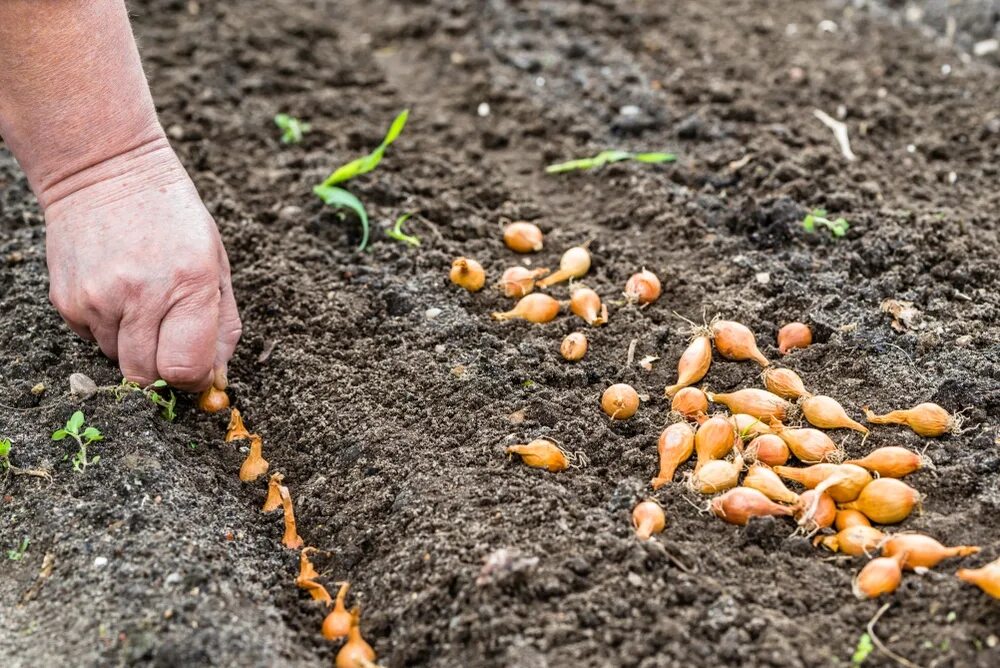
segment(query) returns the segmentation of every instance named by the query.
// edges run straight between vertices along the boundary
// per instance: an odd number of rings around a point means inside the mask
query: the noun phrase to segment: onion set
[[[337,640],[348,635],[352,625],[352,615],[346,608],[345,604],[346,596],[350,586],[349,582],[340,582],[339,589],[334,604],[334,608],[327,614],[322,623],[321,632],[324,637],[328,640]]]
[[[855,430],[867,435],[869,429],[849,417],[840,403],[830,397],[822,395],[805,396],[799,400],[799,406],[804,416],[809,423],[822,429],[830,429],[845,428]]]
[[[651,480],[652,489],[657,490],[671,481],[678,466],[690,458],[694,449],[695,432],[687,423],[679,422],[666,427],[659,437],[657,447],[659,462],[659,471],[656,477]]]
[[[538,293],[534,293],[521,298],[512,310],[505,312],[495,312],[491,314],[493,318],[501,321],[517,319],[522,319],[534,323],[545,323],[551,321],[558,315],[560,308],[559,302],[548,295]]]
[[[707,332],[696,332],[680,358],[677,365],[678,379],[675,384],[666,388],[664,393],[668,397],[673,396],[683,388],[687,387],[701,380],[707,373],[710,367],[712,359],[712,350],[711,339]]]
[[[804,463],[817,463],[827,461],[838,461],[841,457],[841,452],[834,442],[823,432],[812,428],[791,428],[785,427],[779,422],[772,422],[772,427],[787,445],[795,457]]]
[[[975,585],[989,595],[994,598],[1000,599],[1000,558],[983,567],[976,569],[961,569],[957,571],[956,576],[964,582]]]
[[[743,486],[761,492],[770,500],[788,504],[794,504],[798,502],[800,496],[786,487],[777,473],[765,465],[755,464],[750,466],[743,480]]]
[[[282,487],[281,483],[285,477],[279,472],[275,472],[270,476],[267,496],[261,512],[268,513],[278,509],[282,504],[280,491]]]
[[[719,496],[715,497],[710,503],[710,510],[717,517],[731,524],[740,525],[746,525],[751,518],[767,516],[790,516],[794,514],[794,508],[776,503],[767,497],[764,493],[749,487],[736,487]]]
[[[798,482],[808,489],[818,488],[822,485],[824,490],[838,503],[844,503],[856,500],[862,490],[873,480],[867,469],[851,464],[842,464],[820,463],[802,468],[779,466],[775,467],[774,472],[781,477]]]
[[[696,471],[713,460],[719,460],[726,456],[734,447],[736,439],[733,425],[723,416],[714,416],[704,421],[699,427],[694,439],[697,456]]]
[[[675,413],[689,419],[693,420],[706,414],[708,407],[708,401],[704,392],[696,388],[686,387],[678,391],[673,397],[671,404],[671,410]]]
[[[978,553],[981,549],[977,546],[969,546],[963,545],[951,547],[946,547],[936,540],[928,536],[915,534],[897,534],[889,537],[882,545],[882,556],[892,557],[898,554],[906,555],[901,564],[904,569],[912,570],[933,568],[945,559],[955,557],[963,557]]]
[[[896,590],[901,582],[902,576],[902,561],[905,557],[905,553],[890,557],[879,557],[868,562],[855,577],[852,586],[853,594],[860,599],[876,598],[884,594],[890,593]]]
[[[808,326],[799,322],[794,322],[784,325],[779,331],[777,337],[779,351],[783,356],[795,348],[805,348],[812,344],[812,332]]]
[[[839,530],[836,535],[820,537],[815,541],[833,552],[841,552],[847,555],[856,557],[870,555],[876,552],[885,535],[880,530],[868,525],[856,525]]]
[[[761,463],[771,467],[783,465],[788,461],[790,454],[788,446],[779,436],[772,434],[762,434],[750,441],[745,450],[745,455],[748,460]]]
[[[748,388],[729,393],[719,393],[705,392],[710,402],[725,404],[734,413],[743,413],[761,419],[768,419],[783,420],[792,406],[788,401],[768,391],[754,388]]]
[[[634,388],[627,384],[619,383],[608,387],[601,396],[601,409],[613,420],[624,420],[634,416],[639,406],[639,397]]]
[[[246,482],[252,482],[268,471],[269,464],[262,456],[262,439],[259,435],[253,434],[249,436],[250,442],[249,452],[240,469],[239,474],[241,481]]]
[[[653,273],[643,268],[643,270],[631,276],[627,281],[624,292],[627,301],[631,303],[637,303],[644,306],[657,300],[661,293],[661,283],[657,276]]]
[[[574,287],[571,292],[570,307],[571,312],[583,319],[588,325],[597,326],[605,324],[608,319],[607,307],[603,304],[599,295],[592,289],[580,285]]]
[[[876,449],[861,459],[848,460],[844,463],[858,465],[882,477],[901,478],[924,467],[927,462],[923,456],[917,453],[898,446],[887,446]]]
[[[560,346],[560,352],[563,358],[569,361],[578,361],[583,358],[588,348],[588,342],[586,336],[580,332],[575,332],[566,336],[563,340]]]
[[[540,251],[543,247],[543,234],[539,227],[530,222],[514,222],[505,226],[503,232],[503,239],[508,248],[519,253],[527,253]]]
[[[452,283],[471,292],[479,291],[485,285],[485,272],[482,266],[475,260],[463,257],[459,257],[453,261],[450,272],[449,277]]]
[[[375,651],[363,638],[360,632],[360,612],[356,607],[351,613],[351,620],[347,636],[347,640],[341,648],[335,658],[335,668],[372,668],[376,657]]]
[[[841,506],[846,509],[854,509],[860,511],[873,522],[881,524],[894,524],[900,522],[908,516],[915,507],[919,507],[920,501],[920,494],[904,482],[893,478],[878,478],[866,485],[856,500]]]
[[[230,407],[230,401],[226,392],[213,386],[211,386],[199,395],[198,404],[199,409],[205,413],[214,414],[226,409]]]
[[[297,533],[296,523],[294,515],[294,511],[291,497],[287,487],[281,486],[279,489],[283,510],[283,515],[285,530],[282,540],[282,544],[289,549],[297,549],[303,546],[303,541]]]
[[[732,321],[716,320],[711,326],[716,348],[723,357],[735,361],[754,360],[762,367],[768,366],[769,362],[758,349],[753,332],[748,328],[740,323]]]
[[[659,533],[663,531],[665,527],[666,519],[663,509],[658,503],[652,500],[647,500],[637,504],[633,510],[632,516],[632,520],[636,535],[641,540],[648,540],[655,533]]]
[[[536,283],[540,287],[547,287],[570,279],[581,278],[589,271],[591,264],[591,257],[589,251],[584,246],[576,246],[564,252],[560,260],[559,270],[543,278]]]
[[[533,292],[537,279],[547,274],[548,269],[540,269],[532,270],[519,266],[514,266],[505,270],[501,277],[499,286],[504,295],[508,297],[515,297],[519,298],[527,295]]]
[[[230,442],[250,438],[250,434],[246,429],[239,410],[234,407],[230,413],[230,419],[225,438],[225,442]]]
[[[531,467],[542,468],[552,472],[562,471],[568,468],[570,463],[569,459],[564,451],[552,441],[545,439],[536,439],[527,444],[509,445],[506,449],[507,454],[516,454],[520,456],[525,464]]]
[[[883,415],[877,415],[865,407],[866,420],[871,424],[903,424],[908,426],[919,435],[927,437],[937,437],[949,433],[959,433],[961,428],[961,418],[950,414],[947,410],[936,404],[927,402],[906,410],[895,410]]]
[[[774,435],[773,429],[766,423],[759,418],[743,413],[735,413],[729,419],[736,431],[738,436],[741,440],[753,439],[762,435]]]
[[[732,461],[719,459],[710,460],[702,465],[691,474],[688,480],[688,488],[702,494],[713,494],[727,490],[737,486],[739,482],[739,476],[743,467],[742,455],[736,454]]]
[[[795,400],[812,395],[805,387],[803,382],[799,375],[790,369],[773,367],[768,366],[762,372],[761,376],[767,390],[784,399]]]

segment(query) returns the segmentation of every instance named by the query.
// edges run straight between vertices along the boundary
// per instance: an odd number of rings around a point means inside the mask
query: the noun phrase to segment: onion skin
[[[703,422],[699,427],[695,435],[695,449],[697,456],[696,472],[711,460],[719,460],[727,455],[733,448],[735,444],[735,434],[733,426],[726,418],[719,416],[714,416]]]
[[[776,395],[785,399],[795,400],[812,395],[806,389],[802,380],[794,371],[784,368],[766,367],[761,374],[766,389]]]
[[[920,454],[898,446],[887,446],[876,449],[863,458],[844,462],[861,466],[881,477],[901,478],[922,468],[925,462]]]
[[[736,430],[738,437],[742,440],[750,438],[755,438],[762,435],[774,435],[774,431],[763,421],[759,418],[743,413],[735,413],[729,419]]]
[[[796,507],[796,519],[801,526],[811,531],[827,528],[832,525],[835,519],[837,510],[836,504],[830,496],[817,490],[808,490],[799,496],[799,502]]]
[[[768,419],[783,420],[791,406],[789,402],[768,391],[754,388],[745,388],[732,393],[717,393],[705,392],[711,402],[724,404],[734,413],[743,413],[761,419]]]
[[[713,499],[710,504],[710,510],[717,517],[728,523],[742,526],[747,524],[751,518],[767,516],[790,516],[794,514],[794,508],[776,503],[756,489],[745,487],[736,487]]]
[[[964,546],[946,547],[931,537],[919,534],[897,534],[888,538],[882,545],[882,556],[892,557],[901,554],[905,555],[901,564],[903,568],[908,570],[927,569],[933,568],[945,559],[953,557],[963,557],[978,553],[981,548],[977,546]]]
[[[962,581],[976,586],[989,595],[994,598],[1000,599],[1000,558],[983,567],[976,569],[968,569],[964,568],[957,571],[956,576]]]
[[[758,350],[752,330],[741,324],[733,321],[718,320],[711,325],[716,348],[723,357],[734,361],[754,360],[762,367],[768,366],[770,361]]]
[[[334,603],[334,608],[324,619],[321,629],[322,635],[328,640],[337,640],[346,636],[350,631],[352,623],[352,617],[350,612],[346,609],[345,602],[346,597],[350,584],[347,582],[342,582]]]
[[[562,255],[560,262],[560,269],[537,282],[538,287],[545,287],[574,278],[580,278],[588,272],[591,265],[591,257],[589,251],[580,245],[569,249]]]
[[[868,562],[855,577],[852,587],[854,595],[859,599],[871,599],[895,591],[901,582],[902,576],[901,561],[899,556],[895,557],[879,557]]]
[[[855,501],[844,504],[842,508],[859,510],[872,521],[879,524],[894,524],[900,522],[908,516],[914,507],[919,507],[920,501],[920,494],[915,490],[902,481],[891,478],[879,478],[874,480],[865,487]]]
[[[657,490],[671,482],[677,467],[688,460],[693,454],[695,431],[686,423],[680,422],[671,425],[664,429],[658,440],[657,448],[659,460],[659,471],[656,477],[652,479],[650,483],[653,489]]]
[[[841,453],[835,443],[824,433],[816,429],[808,428],[797,429],[784,427],[781,423],[772,422],[772,428],[776,430],[777,435],[783,439],[795,457],[804,463],[816,463],[838,459]]]
[[[839,531],[856,526],[871,526],[870,520],[864,514],[859,511],[851,509],[841,509],[837,511],[835,522],[835,528]]]
[[[494,319],[502,321],[516,319],[523,319],[533,323],[545,323],[551,321],[558,315],[560,308],[559,302],[546,294],[532,293],[520,299],[512,310],[505,312],[495,312],[491,314]]]
[[[842,529],[835,535],[821,538],[818,542],[833,552],[841,552],[854,557],[871,555],[877,551],[879,545],[884,538],[884,534],[879,529],[866,525],[857,525]]]
[[[254,434],[250,436],[250,446],[248,455],[241,466],[239,473],[240,480],[244,482],[252,482],[268,471],[269,464],[262,456],[262,438],[258,435]]]
[[[712,349],[711,338],[706,335],[697,335],[691,341],[681,356],[678,362],[678,378],[677,383],[665,389],[665,395],[670,398],[683,388],[687,387],[701,380],[707,373],[711,365],[712,357]]]
[[[571,312],[583,319],[588,325],[597,326],[605,324],[608,319],[607,307],[602,303],[599,295],[594,290],[580,285],[574,289],[571,295],[570,304]]]
[[[631,276],[628,280],[625,287],[624,294],[628,302],[637,303],[644,306],[657,300],[661,293],[661,283],[657,276],[644,268],[642,271]]]
[[[839,402],[827,396],[821,395],[803,397],[798,403],[805,418],[813,425],[822,429],[829,429],[846,428],[868,434],[869,430],[864,426],[849,417]]]
[[[777,337],[779,352],[783,355],[788,354],[793,348],[805,348],[812,344],[812,333],[810,328],[805,324],[798,322],[793,322],[785,325],[779,330]]]
[[[297,534],[297,530],[292,501],[289,490],[284,485],[279,488],[284,514],[285,531],[282,540],[282,544],[289,549],[298,549],[302,547],[304,543],[301,537]]]
[[[225,442],[230,442],[250,438],[250,434],[246,428],[239,410],[235,407],[231,409],[230,419],[225,438]]]
[[[361,636],[359,625],[359,613],[356,608],[351,614],[351,624],[347,636],[347,640],[341,648],[335,658],[335,668],[367,668],[376,660],[376,654],[372,647]]]
[[[283,474],[276,472],[270,476],[268,488],[268,493],[263,507],[262,512],[267,513],[278,509],[282,505],[280,491],[282,487],[281,483],[284,478]]]
[[[747,458],[772,467],[784,465],[790,457],[790,452],[788,446],[779,436],[772,434],[762,434],[751,441],[745,450]]]
[[[199,395],[198,404],[199,409],[204,412],[210,414],[214,414],[222,411],[230,407],[230,401],[226,392],[217,388],[212,386]]]
[[[855,500],[864,488],[872,481],[872,477],[864,468],[849,464],[837,464],[821,463],[802,468],[795,468],[783,466],[775,467],[775,473],[780,476],[797,482],[810,489],[820,487],[838,503],[845,503]]]
[[[588,342],[586,336],[578,331],[565,336],[560,346],[560,352],[564,359],[568,361],[578,361],[583,358],[587,351],[588,347]]]
[[[704,392],[696,388],[686,387],[676,393],[673,398],[671,404],[672,411],[689,419],[695,419],[706,414],[708,409],[708,401]]]
[[[602,410],[613,420],[623,420],[631,418],[637,411],[639,404],[639,397],[634,388],[627,384],[620,383],[608,387],[604,392],[601,399]]]
[[[519,298],[531,293],[534,289],[536,280],[548,273],[548,269],[542,269],[530,270],[525,267],[516,266],[506,269],[502,275],[500,282],[500,288],[505,296]]]
[[[739,482],[739,475],[743,466],[743,459],[738,453],[732,462],[725,460],[712,460],[697,468],[688,480],[688,488],[702,494],[712,494],[736,487]]]
[[[647,500],[640,503],[633,509],[632,520],[636,535],[641,540],[648,540],[655,533],[659,533],[664,530],[666,521],[665,514],[661,506],[653,500]]]
[[[542,468],[552,472],[559,472],[569,468],[569,461],[565,453],[552,441],[545,439],[537,439],[527,444],[519,444],[508,446],[505,451],[508,454],[517,454],[521,456],[523,462],[530,467]]]
[[[504,227],[503,234],[503,239],[508,248],[519,253],[527,253],[540,251],[543,247],[543,233],[536,225],[526,222],[514,222]]]
[[[948,433],[958,433],[960,429],[960,421],[939,405],[927,402],[906,410],[895,410],[883,415],[876,415],[867,408],[864,409],[867,421],[872,424],[904,424],[910,427],[917,434],[926,437],[938,437]]]
[[[754,464],[748,470],[743,481],[743,486],[761,492],[770,500],[788,504],[794,504],[799,500],[799,496],[786,487],[778,475],[767,466],[759,464]]]
[[[485,284],[485,272],[482,266],[475,260],[463,257],[459,257],[453,261],[449,276],[452,283],[471,292],[479,291]]]

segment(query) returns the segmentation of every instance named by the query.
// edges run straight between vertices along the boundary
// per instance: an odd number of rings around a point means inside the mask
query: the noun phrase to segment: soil
[[[706,501],[677,483],[651,494],[656,437],[669,418],[661,389],[673,381],[689,320],[722,315],[749,325],[772,360],[776,330],[791,319],[811,323],[817,343],[784,359],[813,388],[839,399],[853,415],[932,401],[964,414],[968,432],[931,441],[895,427],[878,428],[864,444],[851,432],[833,434],[852,457],[889,443],[922,450],[935,464],[908,480],[924,495],[923,510],[900,525],[948,542],[983,545],[974,566],[1000,557],[1000,245],[996,215],[1000,207],[1000,73],[991,62],[967,57],[878,12],[791,0],[698,2],[469,0],[208,3],[154,0],[133,3],[136,29],[162,120],[227,240],[246,333],[230,370],[232,400],[265,440],[264,455],[292,488],[299,527],[327,581],[348,580],[382,665],[501,666],[848,665],[869,620],[887,603],[875,633],[890,650],[922,666],[998,666],[998,602],[954,578],[955,562],[906,578],[898,592],[880,601],[856,601],[849,584],[864,560],[839,558],[815,549],[784,520],[731,527],[702,512]],[[12,440],[15,466],[51,468],[51,480],[9,475],[0,482],[0,548],[29,541],[21,560],[4,560],[0,589],[0,655],[7,666],[330,666],[337,649],[317,633],[324,612],[293,586],[299,556],[281,546],[281,518],[260,513],[266,484],[241,484],[236,474],[246,450],[222,442],[226,417],[201,415],[184,396],[172,424],[138,393],[118,402],[107,390],[82,404],[68,395],[68,376],[78,371],[109,387],[119,381],[116,365],[71,333],[47,303],[42,216],[12,158],[3,153],[0,166],[0,434]],[[510,306],[493,288],[471,295],[448,284],[447,269],[456,255],[475,256],[493,279],[515,262],[554,267],[563,248],[590,240],[594,263],[586,281],[612,305],[610,324],[587,332],[592,346],[583,362],[568,365],[557,354],[560,339],[582,323],[568,314],[545,326],[493,322],[488,313]],[[358,226],[322,206],[309,191],[334,167],[376,146],[393,115],[408,106],[411,121],[377,170],[349,184],[367,205],[376,229],[369,251],[357,252]],[[589,465],[553,475],[507,459],[504,446],[545,436],[586,455]],[[546,177],[544,165],[610,148],[675,151],[673,165],[620,163],[592,172]],[[90,450],[102,458],[81,476],[62,457],[72,449],[48,438],[78,407],[107,437]],[[633,420],[612,423],[599,412],[597,397],[612,382],[629,382],[650,397]],[[503,248],[498,225],[515,218],[535,221],[547,233],[545,251],[526,259]],[[635,541],[629,518],[633,504],[652,495],[668,510],[667,532],[644,544]],[[645,310],[620,303],[621,286],[643,265],[663,278],[663,297]],[[720,392],[759,384],[756,365],[716,359],[706,382]],[[846,238],[806,232],[799,221],[815,206],[851,221]],[[313,126],[299,146],[282,146],[271,118],[279,111],[301,116]],[[846,161],[813,108],[844,117],[857,159]],[[879,306],[887,298],[913,302],[921,318],[900,332]],[[406,226],[422,243],[411,249],[384,234],[403,211],[420,211]],[[893,664],[877,649],[864,665]],[[661,357],[648,372],[636,363],[648,354]]]

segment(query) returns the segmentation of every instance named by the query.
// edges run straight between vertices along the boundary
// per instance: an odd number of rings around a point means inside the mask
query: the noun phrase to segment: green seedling
[[[358,250],[364,250],[367,245],[369,237],[369,219],[364,206],[359,199],[348,191],[336,185],[374,170],[381,161],[387,149],[400,135],[407,121],[409,110],[404,110],[392,122],[381,144],[369,154],[339,167],[320,184],[313,188],[313,192],[326,204],[336,209],[348,209],[357,215],[362,225],[362,239]]]
[[[61,441],[68,437],[72,438],[78,444],[79,449],[72,459],[73,469],[78,472],[85,473],[86,466],[98,463],[101,457],[95,456],[88,460],[87,447],[94,442],[103,440],[103,436],[97,428],[85,425],[85,418],[82,411],[75,411],[67,422],[65,427],[54,432],[51,437],[53,441]]]
[[[873,643],[868,633],[863,633],[859,638],[856,648],[851,659],[852,665],[859,666],[864,663],[874,649]]]
[[[10,452],[12,447],[12,442],[8,439],[0,439],[0,470],[5,472],[11,469],[11,465],[9,459]]]
[[[121,402],[127,394],[134,392],[140,392],[152,403],[161,408],[161,414],[164,419],[172,422],[176,417],[176,397],[172,390],[167,389],[168,398],[156,390],[167,388],[167,382],[161,379],[144,388],[136,383],[123,378],[120,384],[113,389],[117,401]]]
[[[13,561],[18,561],[22,559],[29,545],[29,540],[26,536],[22,541],[19,546],[14,549],[7,549],[7,559]]]
[[[278,128],[282,130],[281,141],[285,144],[296,144],[300,143],[305,133],[310,131],[311,127],[308,123],[304,123],[297,118],[284,113],[279,113],[274,118],[274,122]]]
[[[397,218],[393,227],[386,234],[391,238],[404,243],[414,246],[420,246],[420,241],[418,237],[406,234],[402,231],[402,225],[410,218],[414,215],[414,212],[407,212]]]
[[[827,227],[835,237],[844,237],[850,226],[846,218],[840,217],[832,221],[827,218],[827,211],[823,209],[816,209],[805,216],[802,222],[804,229],[810,233],[814,232],[817,224]]]
[[[593,157],[573,160],[550,165],[545,168],[546,173],[553,174],[564,173],[573,171],[594,169],[612,163],[630,160],[650,164],[672,162],[676,160],[676,155],[669,153],[652,152],[634,153],[617,150],[609,150],[600,153]]]

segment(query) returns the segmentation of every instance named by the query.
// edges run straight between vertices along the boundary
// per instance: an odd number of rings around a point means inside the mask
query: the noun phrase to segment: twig
[[[871,640],[878,650],[901,665],[911,668],[920,668],[922,667],[893,652],[884,645],[875,633],[875,626],[881,617],[890,607],[891,603],[887,602],[879,609],[869,622],[867,626],[867,632]]]
[[[851,148],[849,139],[847,126],[843,123],[833,118],[819,109],[814,109],[813,114],[817,119],[833,131],[835,138],[845,159],[852,161],[857,159]]]

